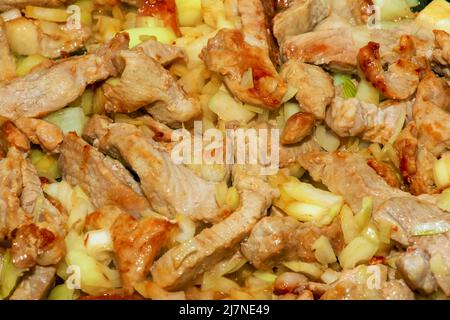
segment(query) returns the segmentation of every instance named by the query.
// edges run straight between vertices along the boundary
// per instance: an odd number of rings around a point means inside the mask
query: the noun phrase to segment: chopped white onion
[[[0,16],[5,22],[9,21],[22,17],[21,11],[15,8],[4,12],[0,14]]]

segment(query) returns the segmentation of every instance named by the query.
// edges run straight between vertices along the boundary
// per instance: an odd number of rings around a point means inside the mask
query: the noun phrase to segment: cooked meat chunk
[[[394,135],[398,133],[398,127],[402,125],[405,119],[408,102],[387,102],[378,107],[375,105],[363,102],[355,98],[346,99],[336,96],[333,101],[327,112],[326,119],[326,123],[335,133],[341,137],[359,136],[366,140],[386,144]]]
[[[20,198],[21,206],[28,214],[32,214],[34,211],[36,203],[39,197],[43,197],[43,192],[41,186],[41,182],[38,175],[37,171],[30,161],[26,160],[21,162],[21,171],[23,188],[21,194]]]
[[[192,239],[182,243],[165,253],[154,265],[152,272],[153,279],[157,285],[169,290],[177,290],[192,282],[196,278],[221,260],[232,255],[237,249],[238,244],[248,235],[256,223],[264,214],[267,207],[264,198],[259,194],[253,191],[246,190],[241,192],[241,206],[237,210],[224,220],[202,231]]]
[[[176,80],[171,74],[152,58],[139,51],[122,51],[119,56],[125,60],[125,68],[118,83],[111,84],[107,82],[103,85],[103,89],[106,100],[105,109],[109,112],[118,112],[129,113],[155,102],[159,102],[158,109],[164,108],[164,113],[156,113],[155,117],[159,120],[166,123],[181,122],[186,122],[197,116],[200,112],[200,106],[197,101],[188,97]],[[149,109],[151,113],[152,108]]]
[[[387,280],[387,267],[382,265],[377,265],[376,267],[380,268],[381,278],[381,282],[379,287],[368,288],[368,279],[372,274],[367,268],[367,266],[360,266],[351,270],[344,271],[340,278],[337,282],[333,283],[332,288],[325,292],[321,297],[322,300],[406,300],[415,300],[415,296],[403,280]]]
[[[430,294],[437,290],[437,285],[433,275],[431,271],[430,264],[426,256],[426,254],[419,249],[417,249],[405,253],[397,260],[396,265],[399,271],[405,280],[411,288],[415,290],[419,290],[425,294]]]
[[[434,61],[443,67],[447,68],[448,72],[447,76],[450,76],[450,35],[446,32],[442,30],[434,30],[436,46],[435,50],[433,52],[433,57]]]
[[[79,185],[88,195],[96,207],[100,207],[110,205],[116,206],[137,215],[142,211],[149,208],[149,204],[143,195],[139,185],[131,176],[121,163],[115,160],[105,158],[105,156],[85,142],[74,133],[69,133],[65,138],[61,148],[61,155],[59,159],[59,163],[64,179],[72,185]]]
[[[291,38],[284,43],[282,50],[286,59],[295,59],[301,62],[310,63],[318,65],[326,65],[333,69],[344,71],[352,71],[356,66],[357,51],[352,36],[352,29],[331,29],[305,33]]]
[[[176,61],[182,61],[187,62],[187,56],[186,52],[182,49],[176,46],[164,44],[156,40],[149,39],[136,46],[134,50],[141,51],[146,55],[152,58],[157,61],[160,65],[166,66]]]
[[[1,60],[0,69],[0,83],[6,81],[10,80],[16,76],[16,70],[15,61],[14,57],[10,51],[3,20],[0,16],[0,62]]]
[[[390,187],[372,168],[367,165],[366,161],[361,155],[343,152],[336,152],[331,154],[322,152],[313,152],[298,157],[299,164],[307,170],[314,180],[319,181],[326,185],[331,192],[341,195],[354,212],[360,212],[363,198],[367,196],[373,196],[374,208],[376,208],[387,200],[395,196],[400,197],[409,195],[401,190]]]
[[[125,163],[135,171],[140,178],[143,191],[154,210],[171,218],[180,212],[198,221],[213,222],[221,221],[227,213],[220,210],[215,200],[215,183],[207,181],[201,178],[185,166],[176,164],[172,161],[171,156],[163,147],[154,141],[133,125],[118,123],[109,125],[106,131],[93,129],[91,123],[87,123],[86,132],[95,135],[90,137],[98,140],[99,148],[114,157],[123,159]]]
[[[285,146],[280,146],[279,160],[280,162],[280,168],[284,168],[290,164],[296,162],[298,157],[302,156],[301,155],[316,151],[322,150],[320,146],[313,137],[309,137],[302,142],[293,145]]]
[[[282,49],[285,59],[296,59],[302,62],[311,63],[318,65],[324,65],[334,70],[348,72],[355,72],[357,68],[357,56],[360,48],[367,44],[367,40],[361,40],[361,38],[370,40],[379,43],[380,47],[380,57],[383,65],[386,63],[393,64],[398,61],[402,54],[395,50],[398,46],[399,39],[402,35],[409,34],[415,34],[416,26],[409,22],[401,23],[401,21],[395,29],[372,29],[368,31],[362,29],[358,27],[350,28],[326,29],[310,32],[292,37],[285,42]],[[414,41],[417,57],[429,57],[429,52],[433,47],[432,42],[426,38],[418,38],[410,37]]]
[[[126,48],[128,44],[128,34],[121,33],[114,38],[110,43],[100,48],[97,52],[78,57],[71,58],[57,62],[48,68],[38,70],[23,77],[11,81],[0,88],[0,116],[13,120],[23,117],[40,117],[64,107],[68,104],[73,101],[83,93],[87,85],[107,78],[112,75],[116,75],[116,69],[112,61],[116,58],[117,50]],[[53,88],[49,92],[48,88]]]
[[[316,261],[312,247],[313,243],[322,235],[326,236],[330,241],[336,254],[339,254],[344,246],[344,241],[338,218],[329,226],[319,228],[315,226],[303,224],[291,217],[270,217],[266,217],[259,221],[253,229],[249,237],[241,246],[241,250],[244,256],[258,269],[270,269],[282,261],[297,260],[312,262]]]
[[[416,162],[416,154],[418,146],[417,135],[417,129],[414,122],[412,121],[402,130],[395,143],[394,146],[398,153],[400,161],[400,167],[399,165],[400,172],[407,183],[411,183],[411,178],[415,175],[417,171]]]
[[[298,112],[290,117],[286,122],[282,133],[281,140],[282,144],[286,145],[290,145],[295,144],[301,141],[306,137],[311,134],[315,123],[315,118],[312,114],[304,112]]]
[[[34,144],[40,145],[43,149],[49,152],[57,151],[58,146],[63,142],[64,136],[61,130],[57,126],[53,124],[40,119],[24,118],[20,118],[15,121],[16,126],[25,134],[30,141]]]
[[[62,24],[46,21],[28,19],[24,17],[22,17],[5,22],[6,31],[9,39],[14,39],[14,41],[10,41],[10,49],[15,53],[19,55],[27,55],[38,54],[50,58],[54,58],[63,57],[70,53],[82,48],[91,35],[90,27],[83,25],[78,30],[67,24]],[[24,37],[21,41],[17,40],[20,36]]]
[[[22,151],[27,152],[30,148],[30,142],[26,136],[10,121],[6,121],[0,128],[0,134],[5,140],[9,148],[10,147],[14,147]]]
[[[222,76],[225,83],[228,88],[234,96],[243,102],[271,109],[275,109],[279,107],[288,88],[278,74],[274,66],[266,53],[260,48],[250,45],[244,40],[244,36],[241,32],[236,30],[222,29],[216,36],[208,41],[208,45],[203,49],[200,56],[210,70],[216,72]],[[243,79],[246,73],[252,75],[253,85],[243,83]]]
[[[5,11],[12,8],[17,8],[21,9],[28,5],[40,6],[51,7],[57,7],[65,4],[69,0],[0,0],[0,11]]]
[[[0,161],[0,239],[8,238],[14,229],[27,222],[28,218],[25,211],[20,206],[20,198],[22,190],[22,177],[21,170],[24,159],[24,155],[14,147],[8,149],[7,157],[1,160]]]
[[[450,147],[450,115],[447,111],[450,105],[450,86],[443,80],[439,78],[430,71],[421,81],[418,89],[415,102],[413,108],[413,115],[417,128],[419,145],[422,145],[435,156],[439,156]]]
[[[44,299],[51,288],[54,282],[56,274],[56,267],[46,267],[36,266],[31,272],[30,274],[25,277],[14,291],[9,299],[12,300],[37,300]]]
[[[374,218],[376,222],[386,221],[393,226],[392,239],[405,246],[410,248],[407,250],[420,250],[424,252],[427,260],[433,259],[440,259],[447,270],[450,268],[450,237],[448,229],[450,224],[450,218],[448,214],[437,207],[431,204],[421,201],[414,197],[410,196],[408,197],[392,198],[383,203],[375,213]],[[442,273],[431,270],[439,286],[447,296],[450,294],[450,273]],[[412,281],[417,278],[416,269],[404,267],[402,271],[406,274],[406,278]],[[428,282],[424,281],[419,289],[429,292],[428,286]],[[419,235],[422,234],[428,234],[424,228],[430,228],[434,230],[431,235]],[[444,233],[433,234],[439,229],[443,229]]]
[[[375,170],[375,172],[385,180],[388,185],[394,188],[400,188],[400,182],[393,168],[384,162],[378,161],[375,159],[370,159],[366,162],[371,168]]]
[[[289,60],[282,67],[281,75],[287,84],[299,90],[295,96],[303,111],[311,113],[318,119],[324,119],[325,117],[326,108],[331,102],[334,96],[335,92],[331,76],[320,67],[303,63],[295,60]]]
[[[257,0],[238,0],[238,10],[241,17],[242,23],[242,30],[245,36],[246,41],[247,41],[253,45],[267,51],[269,54],[268,29],[268,25],[266,17],[264,12],[263,1]]]
[[[419,83],[419,76],[422,66],[410,58],[401,58],[394,64],[390,65],[387,71],[384,71],[379,49],[380,49],[380,44],[373,42],[369,42],[366,46],[360,49],[357,57],[359,67],[364,74],[367,80],[385,96],[392,99],[403,100],[407,99],[412,96],[415,92]]]
[[[157,285],[169,290],[176,290],[190,283],[207,270],[213,265],[226,258],[231,256],[237,251],[239,243],[247,237],[260,218],[264,216],[273,199],[275,192],[268,182],[266,176],[258,174],[262,168],[257,165],[234,165],[233,170],[233,183],[240,195],[240,207],[224,220],[202,231],[190,240],[184,242],[165,253],[154,265],[152,272],[153,279]]]
[[[317,24],[327,17],[330,13],[330,6],[328,2],[324,0],[295,0],[287,9],[277,14],[273,21],[273,30],[274,34],[277,39],[279,44],[281,44],[289,37],[312,31]]]
[[[40,227],[35,224],[25,224],[14,230],[11,251],[12,260],[15,266],[21,268],[27,268],[35,266],[36,264],[45,266],[57,264],[65,255],[65,249],[64,237],[56,232],[52,231],[48,228]]]
[[[132,216],[125,214],[121,214],[115,221],[111,227],[111,234],[114,246],[114,250],[122,280],[124,290],[126,294],[132,294],[134,290],[134,285],[143,280],[149,272],[155,258],[168,239],[172,230],[175,225],[167,220],[152,218],[147,218],[137,221]]]

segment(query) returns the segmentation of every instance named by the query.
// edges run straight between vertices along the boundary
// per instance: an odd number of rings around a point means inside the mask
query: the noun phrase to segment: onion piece
[[[22,17],[22,15],[19,9],[14,8],[4,12],[0,13],[0,17],[6,22],[9,21]]]
[[[434,235],[444,233],[450,231],[450,225],[447,221],[443,220],[439,221],[423,223],[422,223],[418,225],[412,230],[411,234],[414,236],[423,236]]]
[[[253,72],[252,68],[249,68],[243,73],[240,84],[243,89],[249,89],[254,88],[253,76]]]
[[[333,152],[337,150],[339,147],[341,143],[340,139],[333,133],[327,129],[324,125],[319,125],[316,129],[314,135],[314,140],[324,149],[329,152]]]

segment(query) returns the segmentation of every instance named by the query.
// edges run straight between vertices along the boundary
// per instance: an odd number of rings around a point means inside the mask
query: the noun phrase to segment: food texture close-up
[[[450,299],[450,0],[0,0],[0,300],[445,300]]]

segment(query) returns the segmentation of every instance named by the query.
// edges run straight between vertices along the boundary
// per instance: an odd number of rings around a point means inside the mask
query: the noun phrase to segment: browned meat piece
[[[431,204],[421,201],[414,197],[410,197],[392,198],[383,203],[381,207],[374,213],[374,218],[376,222],[386,221],[393,225],[392,239],[405,246],[410,247],[408,250],[413,250],[418,249],[424,252],[424,257],[428,260],[435,258],[439,258],[447,269],[450,269],[450,231],[448,231],[450,223],[450,218],[448,214],[437,207]],[[432,272],[435,279],[439,286],[446,295],[450,295],[450,273]],[[425,226],[434,226],[433,229],[443,228],[444,233],[420,236],[421,232],[427,233],[420,228],[428,228]],[[412,281],[417,278],[416,269],[405,266],[402,271],[406,273],[406,278]],[[420,289],[426,291],[430,291],[427,288],[429,284],[425,280]],[[418,264],[417,268],[421,267]]]
[[[359,136],[366,140],[385,144],[396,134],[399,127],[404,123],[405,119],[408,102],[395,102],[389,101],[385,103],[379,108],[375,105],[363,102],[355,98],[346,99],[336,96],[327,111],[326,120],[327,125],[340,137],[346,137]]]
[[[280,168],[284,168],[290,164],[296,162],[298,157],[302,156],[301,155],[316,151],[323,150],[313,137],[309,137],[302,142],[298,144],[286,146],[280,146],[279,160],[280,162]]]
[[[433,58],[435,62],[447,70],[446,76],[450,78],[450,35],[446,32],[442,30],[434,30],[436,46],[435,50],[433,52]]]
[[[311,113],[318,119],[324,119],[325,117],[326,108],[331,102],[334,96],[335,92],[331,76],[320,67],[303,63],[295,60],[290,60],[282,66],[281,76],[288,84],[298,89],[296,96],[297,100],[304,111]]]
[[[375,172],[385,180],[388,185],[394,188],[400,188],[401,185],[399,180],[392,167],[387,164],[383,162],[378,161],[375,159],[370,159],[366,162],[371,168],[375,170]]]
[[[286,41],[282,48],[283,53],[286,59],[296,59],[301,62],[312,63],[318,65],[326,65],[333,69],[344,71],[353,71],[356,67],[357,49],[352,37],[352,31],[349,27],[348,29],[338,29],[324,30],[306,33],[293,37]]]
[[[279,107],[288,88],[278,74],[274,66],[266,53],[261,48],[250,45],[244,40],[244,36],[241,32],[236,30],[222,29],[216,36],[208,41],[208,45],[203,49],[200,56],[210,70],[216,72],[224,77],[224,82],[233,95],[243,102],[271,109],[275,109]],[[243,76],[250,75],[254,84],[243,83]]]
[[[117,73],[113,60],[115,59],[117,50],[124,49],[128,46],[128,34],[121,33],[114,38],[111,42],[94,53],[72,58],[58,62],[48,68],[39,70],[31,73],[23,77],[11,81],[0,88],[0,116],[13,120],[23,117],[40,117],[64,107],[68,104],[73,101],[83,93],[87,85],[107,78]],[[53,88],[49,92],[49,88]]]
[[[68,2],[70,1],[66,0],[0,0],[0,11],[5,11],[12,8],[17,8],[21,9],[28,5],[40,6],[49,7],[57,7],[63,5]]]
[[[166,125],[163,124],[157,121],[150,116],[146,115],[138,117],[138,120],[143,122],[143,124],[152,130],[155,134],[153,138],[155,141],[172,142],[172,136],[173,130]]]
[[[24,155],[15,148],[13,147],[8,150],[7,158],[0,160],[0,239],[8,238],[12,230],[27,222],[28,218],[25,211],[20,206],[20,198],[22,190],[22,177],[21,170],[24,159]]]
[[[418,89],[415,102],[413,108],[413,115],[417,128],[419,144],[423,146],[434,155],[438,157],[450,147],[450,114],[446,111],[450,106],[450,86],[442,79],[436,76],[433,72],[429,72],[421,81]]]
[[[431,194],[435,193],[439,191],[436,186],[434,181],[433,170],[434,165],[437,160],[436,157],[425,148],[422,147],[418,149],[416,156],[416,166],[417,170],[411,178],[410,192],[414,195],[427,194]]]
[[[1,127],[1,135],[5,140],[9,148],[10,147],[14,147],[22,151],[27,152],[30,148],[30,142],[26,136],[10,121],[6,121]]]
[[[290,117],[287,121],[283,130],[281,138],[281,143],[285,145],[289,145],[298,143],[311,134],[315,123],[315,118],[312,114],[305,112],[298,112]]]
[[[124,210],[138,215],[142,211],[149,208],[149,204],[143,195],[139,185],[121,163],[111,159],[107,160],[105,156],[85,142],[74,133],[69,133],[65,138],[61,148],[61,155],[59,159],[59,163],[64,179],[72,185],[79,185],[88,195],[96,207],[100,207],[109,205],[116,206]]]
[[[250,232],[256,223],[262,216],[265,212],[266,208],[264,198],[259,194],[250,190],[246,190],[241,193],[241,207],[220,223],[214,225],[210,228],[205,229],[193,238],[173,248],[164,254],[154,265],[152,272],[153,279],[157,285],[169,290],[176,290],[182,288],[190,283],[196,278],[221,260],[232,255],[236,250],[238,245]]]
[[[146,55],[152,58],[161,65],[166,66],[176,61],[180,61],[187,62],[187,56],[186,52],[182,49],[176,46],[164,44],[156,40],[149,39],[143,42],[134,48],[136,49],[134,50],[141,51]]]
[[[16,76],[16,70],[15,61],[14,57],[10,51],[3,20],[0,16],[0,62],[1,60],[0,69],[0,83],[6,81],[10,80]]]
[[[215,200],[215,183],[207,181],[199,177],[192,171],[183,165],[178,165],[173,162],[170,154],[160,145],[147,136],[135,126],[122,123],[110,124],[105,131],[101,125],[95,124],[99,122],[94,119],[87,123],[85,136],[97,143],[100,149],[116,158],[120,158],[139,175],[143,191],[154,210],[171,218],[182,212],[196,221],[215,222],[221,221],[228,213],[220,210]]]
[[[35,206],[38,198],[44,196],[41,186],[41,182],[37,173],[36,169],[30,161],[26,160],[21,162],[21,171],[23,188],[21,193],[20,200],[22,209],[24,209],[26,213],[31,214],[34,212]]]
[[[134,284],[143,280],[149,272],[155,258],[168,239],[172,230],[175,225],[166,220],[151,218],[144,218],[143,220],[137,221],[132,217],[126,214],[122,214],[116,219],[111,228],[111,233],[114,246],[114,250],[122,280],[125,294],[132,294],[134,290]]]
[[[287,9],[277,14],[273,21],[273,30],[274,34],[277,39],[279,44],[281,44],[289,37],[312,31],[317,24],[327,17],[330,13],[330,6],[328,2],[324,0],[295,0]]]
[[[11,252],[12,260],[15,266],[21,268],[27,268],[35,266],[37,264],[45,266],[57,264],[65,255],[65,248],[64,237],[53,231],[46,228],[42,228],[34,224],[25,224],[16,229],[12,233],[13,238]]]
[[[316,261],[312,247],[313,243],[322,235],[326,236],[330,241],[336,254],[340,253],[344,246],[344,242],[341,227],[337,218],[331,225],[321,228],[310,225],[306,225],[291,217],[265,217],[254,227],[249,237],[241,246],[241,250],[244,256],[258,269],[270,269],[282,261],[297,260],[312,262]]]
[[[363,198],[367,196],[373,196],[374,208],[376,208],[389,199],[393,197],[398,197],[407,196],[408,194],[400,190],[391,187],[371,168],[367,164],[365,159],[360,155],[355,153],[337,152],[331,154],[322,152],[314,152],[297,157],[300,165],[308,171],[314,180],[319,181],[326,185],[331,192],[341,195],[354,212],[360,212]]]
[[[394,64],[402,54],[395,50],[398,46],[398,42],[401,36],[407,34],[415,34],[416,28],[412,22],[405,22],[403,23],[398,23],[398,27],[391,29],[375,29],[369,30],[367,34],[359,28],[344,28],[319,30],[292,37],[284,43],[282,50],[285,59],[296,59],[302,62],[311,63],[318,65],[325,65],[330,69],[347,72],[355,72],[357,68],[357,56],[360,48],[367,44],[367,42],[359,40],[362,36],[380,44],[380,55],[382,63]],[[414,41],[417,57],[429,57],[429,51],[433,49],[433,44],[429,39],[416,38],[410,37]]]
[[[338,281],[332,285],[332,288],[325,292],[321,297],[322,300],[415,300],[414,294],[408,287],[403,280],[387,280],[387,267],[382,265],[376,265],[380,268],[381,274],[381,282],[379,288],[375,286],[371,289],[368,288],[368,279],[372,274],[367,270],[367,266],[360,266],[354,269],[345,271],[343,273]]]
[[[419,76],[422,69],[422,65],[410,58],[401,58],[394,64],[390,65],[387,71],[384,71],[380,53],[380,44],[373,42],[369,42],[366,46],[360,49],[357,57],[359,67],[364,74],[367,80],[376,88],[387,97],[392,99],[403,100],[407,99],[412,96],[415,92],[419,83]]]
[[[89,213],[86,217],[85,224],[84,228],[88,231],[93,230],[105,229],[109,230],[115,221],[121,214],[125,214],[126,213],[116,206],[106,206],[99,208],[93,212]]]
[[[31,272],[30,274],[25,277],[14,291],[9,299],[10,300],[39,300],[44,299],[51,288],[54,282],[56,274],[56,267],[46,267],[36,266]]]
[[[265,14],[263,5],[261,0],[238,0],[238,10],[241,17],[242,23],[242,30],[246,38],[251,44],[262,49],[266,50],[268,54],[269,47],[267,33],[269,27],[267,21]],[[252,40],[248,40],[249,36]]]
[[[292,272],[285,272],[278,276],[274,284],[274,294],[279,295],[290,293],[299,293],[304,291],[307,287],[309,281],[307,277],[301,274]]]
[[[57,151],[58,146],[63,142],[64,136],[61,130],[57,126],[53,124],[40,119],[24,118],[20,118],[15,121],[16,126],[25,134],[32,143],[40,145],[45,150],[49,152]]]
[[[26,55],[39,54],[46,57],[51,58],[65,57],[69,53],[76,51],[84,46],[91,34],[90,27],[82,25],[80,29],[76,29],[65,24],[60,24],[52,22],[46,21],[28,19],[24,17],[22,17],[5,22],[6,31],[10,39],[17,39],[20,35],[25,38],[21,41],[10,41],[10,49],[15,53],[19,55]]]
[[[267,208],[270,206],[275,193],[267,181],[267,177],[256,173],[262,168],[258,166],[244,166],[234,165],[233,170],[233,182],[240,194],[240,207],[223,221],[203,230],[193,238],[173,248],[164,254],[154,265],[152,272],[153,279],[157,285],[169,290],[176,290],[189,284],[213,265],[226,258],[231,256],[237,251],[239,243],[248,235],[261,217],[265,215]]]
[[[400,165],[399,167],[400,171],[406,183],[411,183],[413,178],[417,171],[416,160],[416,153],[418,148],[417,133],[417,129],[414,122],[410,122],[402,131],[396,141],[394,146],[398,153],[400,161]]]
[[[169,124],[176,122],[186,122],[200,114],[200,104],[195,100],[188,97],[176,80],[171,74],[152,58],[139,51],[122,51],[119,56],[125,60],[125,68],[118,83],[113,84],[106,82],[103,86],[103,91],[106,98],[105,109],[110,112],[118,112],[129,113],[137,110],[154,102],[158,102],[158,110],[163,112],[152,113],[152,106],[147,110],[154,115],[156,119]]]

